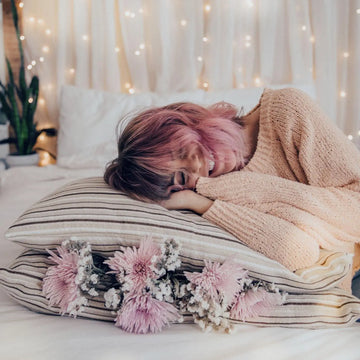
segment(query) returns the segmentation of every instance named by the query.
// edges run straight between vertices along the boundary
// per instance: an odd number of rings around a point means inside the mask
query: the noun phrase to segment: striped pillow
[[[56,247],[74,235],[77,239],[87,241],[91,244],[93,251],[109,257],[120,246],[137,246],[144,235],[152,235],[154,241],[161,241],[165,238],[174,238],[182,245],[181,258],[182,262],[187,269],[195,269],[202,265],[204,259],[222,262],[228,257],[234,255],[236,260],[245,268],[249,270],[249,275],[254,278],[276,283],[282,290],[302,293],[330,289],[340,283],[350,270],[352,262],[351,254],[323,252],[317,264],[303,271],[293,273],[280,264],[250,249],[230,234],[190,211],[170,211],[156,204],[149,204],[131,199],[118,191],[113,190],[99,177],[92,177],[71,182],[46,197],[35,204],[23,214],[19,218],[7,231],[6,237],[28,248],[43,250]]]
[[[348,326],[355,322],[360,315],[360,300],[339,289],[335,288],[331,290],[300,294],[289,293],[283,306],[278,306],[259,315],[245,322],[255,325],[264,326],[276,326],[306,328],[323,328],[339,326]],[[42,280],[48,267],[51,263],[46,253],[36,250],[26,250],[7,268],[0,268],[0,283],[9,296],[26,307],[34,311],[47,314],[59,314],[59,308],[49,306],[48,302],[42,294]],[[105,307],[101,296],[89,301],[89,305],[79,317],[108,321],[113,321],[115,316],[113,312]],[[191,314],[184,314],[185,322],[192,322]],[[234,320],[233,323],[242,323]]]

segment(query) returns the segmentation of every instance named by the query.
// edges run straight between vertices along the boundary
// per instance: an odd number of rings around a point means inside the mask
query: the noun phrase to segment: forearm
[[[193,200],[190,209],[200,215],[204,214],[213,204],[213,201],[199,194],[195,194],[197,195]]]
[[[207,211],[212,205],[213,201],[202,195],[198,194],[191,190],[184,190],[182,191],[176,192],[171,195],[170,199],[161,202],[160,204],[166,208],[170,210],[191,210],[195,212],[200,215]]]

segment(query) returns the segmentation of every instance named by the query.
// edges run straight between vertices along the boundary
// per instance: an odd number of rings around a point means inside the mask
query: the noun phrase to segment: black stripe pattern
[[[201,267],[204,259],[222,262],[229,256],[233,256],[245,268],[249,270],[249,275],[253,278],[276,283],[282,290],[300,293],[331,289],[343,280],[351,266],[351,257],[340,253],[324,253],[318,263],[305,271],[293,273],[278,263],[248,248],[237,238],[190,211],[169,211],[156,204],[149,204],[133,200],[121,193],[110,188],[101,177],[92,177],[74,181],[60,188],[33,205],[19,217],[6,233],[7,238],[20,244],[25,247],[39,250],[52,249],[60,245],[63,241],[73,237],[90,243],[94,251],[108,257],[121,246],[138,246],[141,239],[150,234],[156,242],[161,242],[166,238],[173,238],[181,244],[182,248],[180,256],[185,268],[191,270]]]

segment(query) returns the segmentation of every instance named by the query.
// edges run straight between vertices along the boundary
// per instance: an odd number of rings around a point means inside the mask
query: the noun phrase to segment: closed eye
[[[174,175],[174,185],[183,185],[183,187],[186,183],[186,174],[182,171],[176,171]]]

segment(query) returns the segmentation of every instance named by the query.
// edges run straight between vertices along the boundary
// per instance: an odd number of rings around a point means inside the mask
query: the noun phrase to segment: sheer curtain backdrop
[[[326,112],[346,133],[358,140],[360,133],[360,0],[158,0],[26,0],[23,4],[23,24],[28,72],[39,74],[41,83],[41,98],[39,104],[42,121],[56,122],[58,96],[61,85],[68,84],[117,92],[136,93],[150,91],[165,93],[197,89],[214,90],[259,86],[264,87],[273,84],[315,84],[318,100]],[[49,120],[43,120],[46,112]]]

